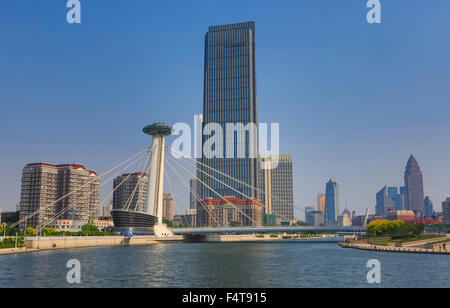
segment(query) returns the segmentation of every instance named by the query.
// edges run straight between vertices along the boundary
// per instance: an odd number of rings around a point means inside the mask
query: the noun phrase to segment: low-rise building
[[[235,223],[238,223],[242,226],[262,226],[262,216],[263,212],[260,200],[254,199],[239,199],[233,196],[227,196],[222,199],[205,198],[204,200],[200,201],[203,204],[197,206],[197,226],[202,227],[216,227],[229,226]]]
[[[416,219],[414,212],[415,211],[409,210],[392,210],[388,212],[387,217],[388,220],[394,220],[407,221],[411,221]]]

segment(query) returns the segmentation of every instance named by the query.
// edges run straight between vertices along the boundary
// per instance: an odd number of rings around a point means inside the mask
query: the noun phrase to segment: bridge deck
[[[366,232],[366,227],[327,227],[293,226],[287,226],[285,227],[237,227],[215,228],[206,228],[202,227],[198,228],[175,228],[170,230],[175,234],[208,234],[231,233],[252,233],[275,232],[340,232],[357,233]]]

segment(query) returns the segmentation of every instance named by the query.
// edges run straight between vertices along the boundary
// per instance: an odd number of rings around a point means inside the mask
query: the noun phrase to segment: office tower
[[[405,187],[400,187],[400,192],[396,197],[394,200],[396,205],[396,210],[405,210],[406,208],[405,201],[406,191]]]
[[[113,209],[116,210],[126,209],[131,211],[140,212],[144,212],[146,197],[147,197],[148,175],[145,173],[138,172],[131,174],[124,174],[114,179],[113,185],[115,190],[113,196]]]
[[[30,226],[34,228],[39,227],[60,212],[71,206],[72,208],[63,213],[57,218],[64,219],[85,220],[98,218],[99,210],[100,181],[97,174],[81,165],[73,164],[56,165],[44,163],[34,163],[25,166],[22,173],[21,202],[20,200],[20,220],[39,210],[39,213],[21,224],[21,228]],[[56,201],[63,196],[71,193],[69,196],[58,202]]]
[[[405,201],[406,209],[414,211],[419,218],[425,215],[424,191],[423,184],[423,178],[421,170],[417,161],[413,155],[411,155],[407,163],[404,177],[405,181],[405,185],[406,193]]]
[[[317,210],[313,207],[305,207],[305,222],[307,225],[314,226],[319,226],[323,224],[324,222],[324,217],[323,212]]]
[[[173,198],[172,198],[171,194],[167,193],[164,193],[163,196],[163,217],[171,221],[173,220],[174,202]]]
[[[261,163],[262,168],[259,173],[260,178],[259,182],[261,186],[262,200],[264,207],[264,213],[267,215],[275,215],[278,222],[279,221],[294,221],[294,215],[293,184],[293,176],[292,155],[279,155],[278,157],[274,156],[269,156],[261,157]]]
[[[333,224],[337,223],[337,218],[339,214],[340,210],[339,191],[339,185],[334,177],[326,184],[325,212],[324,217],[325,224]]]
[[[395,200],[397,197],[399,193],[397,192],[399,191],[398,187],[388,187],[388,197],[392,199],[393,200]]]
[[[318,193],[317,200],[317,210],[323,212],[324,214],[325,210],[325,197],[326,195],[322,193],[320,193],[319,195]]]
[[[196,209],[197,203],[197,198],[199,198],[199,191],[198,191],[200,184],[197,179],[191,179],[190,182],[190,189],[191,187],[190,196],[190,209]]]
[[[384,217],[387,217],[387,215],[390,209],[394,210],[396,207],[395,201],[389,197],[388,193],[388,189],[385,185],[376,195],[376,215]]]
[[[430,198],[430,197],[426,196],[424,201],[425,205],[425,217],[427,218],[431,218],[433,215],[433,203]]]
[[[450,225],[450,198],[446,198],[448,199],[442,203],[442,208],[443,212],[442,213],[443,219],[443,223],[447,225]]]
[[[244,127],[257,126],[255,50],[255,28],[254,21],[236,24],[210,27],[205,39],[204,81],[203,130],[204,134],[206,128],[216,123],[220,125],[225,134],[227,123],[236,124],[241,123]],[[215,150],[218,156],[211,158],[213,149],[204,151],[201,162],[228,175],[238,179],[252,187],[237,183],[219,174],[213,175],[251,198],[260,198],[257,191],[259,166],[257,141],[254,135],[246,131],[246,138],[237,138],[235,133],[231,143],[231,134],[227,135],[219,144],[215,144]],[[201,180],[223,196],[235,196],[240,199],[244,197],[240,194],[202,173],[198,173]],[[209,197],[218,198],[220,197],[204,185],[201,185],[201,199]],[[202,145],[208,145],[208,141],[215,132],[211,131],[211,136],[203,135]],[[238,151],[241,145],[245,148],[245,155],[239,158]],[[211,174],[210,170],[200,165],[199,168]],[[254,155],[249,154],[252,149]],[[227,155],[228,150],[232,155]]]
[[[205,206],[197,206],[197,225],[200,227],[223,227],[232,226],[233,224],[237,224],[241,226],[262,226],[263,218],[263,211],[259,200],[251,199],[240,199],[230,196],[225,198],[225,200],[221,199],[206,198],[200,202]]]

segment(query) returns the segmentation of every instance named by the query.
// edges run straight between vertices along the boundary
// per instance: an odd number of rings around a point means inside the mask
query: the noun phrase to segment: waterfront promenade
[[[347,248],[354,249],[375,251],[386,252],[409,253],[424,254],[437,254],[450,255],[450,235],[449,235],[438,238],[427,239],[411,242],[401,243],[386,245],[376,244],[376,242],[370,242],[370,240],[360,240],[345,242],[341,242],[339,245],[343,248]]]

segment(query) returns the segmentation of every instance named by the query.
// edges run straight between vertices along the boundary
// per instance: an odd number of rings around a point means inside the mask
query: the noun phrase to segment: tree
[[[26,235],[29,236],[36,236],[37,233],[35,229],[31,227],[27,227],[26,230]]]
[[[237,221],[234,221],[230,222],[229,226],[232,227],[236,227],[241,226],[241,223]]]
[[[99,234],[100,233],[97,227],[96,226],[89,223],[87,223],[82,227],[81,232],[83,235],[94,236]]]

